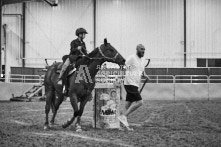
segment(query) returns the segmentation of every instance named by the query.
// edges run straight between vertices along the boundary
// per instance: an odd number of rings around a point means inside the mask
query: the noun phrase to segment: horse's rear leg
[[[79,116],[79,112],[81,111],[78,110],[78,106],[77,102],[78,104],[77,96],[74,94],[73,93],[71,97],[70,95],[70,98],[71,104],[74,110],[74,113],[71,119],[70,119],[65,123],[61,126],[64,128],[68,128],[67,127],[72,124],[76,117],[77,118]],[[76,124],[76,123],[77,122],[73,123]]]
[[[55,102],[53,113],[53,114],[52,118],[50,122],[53,126],[55,118],[57,113],[57,111],[59,108],[59,107],[63,101],[64,97],[64,95],[60,93],[57,93],[58,98]]]
[[[50,90],[46,89],[46,98],[45,113],[46,115],[44,127],[45,130],[49,128],[49,126],[48,115],[50,111],[50,107],[52,103],[52,100],[54,95],[54,91],[52,90]]]

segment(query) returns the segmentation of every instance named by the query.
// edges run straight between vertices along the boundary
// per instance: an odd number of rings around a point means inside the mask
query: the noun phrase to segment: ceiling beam
[[[2,5],[12,4],[25,2],[32,1],[36,1],[34,0],[2,0]]]
[[[2,0],[2,5],[13,4],[17,3],[30,2],[30,1],[35,2],[39,2],[43,1],[50,5],[51,6],[57,6],[58,4],[58,0]]]
[[[58,4],[58,0],[54,0],[52,3],[50,0],[42,0],[44,1],[50,5],[51,6],[57,6]]]

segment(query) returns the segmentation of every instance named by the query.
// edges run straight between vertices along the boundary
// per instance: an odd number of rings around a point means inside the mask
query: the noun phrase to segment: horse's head
[[[125,60],[122,56],[111,44],[107,42],[107,39],[104,39],[104,44],[101,45],[99,49],[99,51],[104,58],[105,59],[109,62],[112,62],[118,64],[120,66],[126,65],[125,64]]]

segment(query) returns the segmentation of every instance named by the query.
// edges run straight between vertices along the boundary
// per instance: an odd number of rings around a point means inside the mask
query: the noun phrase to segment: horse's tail
[[[55,101],[56,99],[55,90],[52,98],[51,101],[51,109],[53,112],[54,114],[55,106]]]
[[[52,76],[54,76],[54,69],[56,65],[56,63],[55,63],[50,66],[49,67],[46,73],[45,74],[44,80],[45,90],[46,95],[49,95],[45,98],[48,99],[45,101],[48,101],[52,111],[54,111],[55,105],[55,103],[56,97],[54,84],[52,80]]]

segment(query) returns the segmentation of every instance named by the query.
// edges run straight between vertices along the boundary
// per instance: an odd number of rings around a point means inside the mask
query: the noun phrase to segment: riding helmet
[[[76,31],[75,35],[76,34],[77,37],[79,34],[84,34],[82,33],[88,34],[86,30],[87,29],[82,28],[78,28]]]

